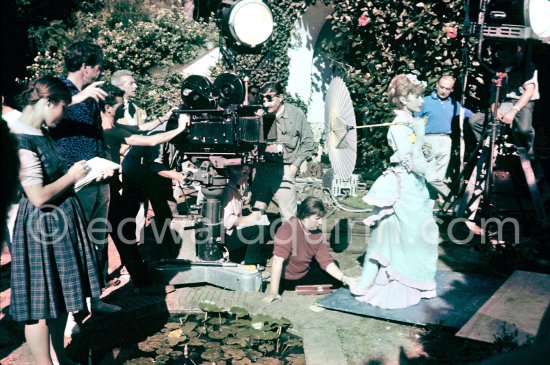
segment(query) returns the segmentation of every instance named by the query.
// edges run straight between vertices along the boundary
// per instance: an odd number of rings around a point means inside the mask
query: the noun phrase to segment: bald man
[[[438,81],[434,91],[429,95],[424,97],[424,102],[421,110],[416,116],[427,118],[427,123],[425,129],[425,141],[431,144],[431,149],[433,161],[430,168],[433,170],[427,173],[428,188],[430,192],[430,197],[434,202],[440,193],[445,198],[451,191],[445,183],[446,174],[451,155],[451,149],[452,145],[451,140],[452,123],[454,118],[460,115],[462,106],[450,96],[454,89],[455,78],[449,75],[443,75]],[[474,114],[468,109],[464,107],[464,115],[466,119],[470,117]]]

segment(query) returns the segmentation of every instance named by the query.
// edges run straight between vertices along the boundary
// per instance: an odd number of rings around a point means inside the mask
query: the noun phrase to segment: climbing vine
[[[483,100],[479,86],[484,80],[473,55],[476,40],[460,36],[463,0],[428,0],[421,2],[414,0],[344,0],[336,1],[322,0],[334,10],[328,20],[333,36],[322,41],[317,50],[328,60],[335,72],[345,80],[354,102],[358,124],[371,124],[389,121],[392,117],[386,96],[386,88],[392,77],[403,72],[415,73],[432,87],[441,74],[451,74],[458,78],[468,70],[470,78],[467,93],[470,106]],[[151,114],[157,114],[179,103],[179,88],[184,77],[179,70],[207,49],[218,44],[224,45],[223,39],[218,39],[218,32],[214,21],[190,21],[186,19],[181,1],[153,1],[119,0],[108,2],[98,0],[85,2],[85,8],[75,12],[70,21],[56,20],[45,26],[36,26],[31,32],[31,38],[39,52],[34,63],[28,69],[30,78],[44,73],[63,74],[62,53],[71,40],[85,37],[96,41],[105,50],[105,80],[114,70],[125,68],[135,72],[141,87],[138,96]],[[284,84],[288,82],[289,67],[288,50],[293,29],[298,18],[317,1],[265,0],[272,10],[275,26],[270,41],[254,54],[235,54],[235,65],[222,62],[213,70],[213,77],[223,72],[231,71],[242,77],[248,76],[253,84],[259,85],[267,81],[278,80]],[[382,169],[390,151],[385,140],[386,128],[365,130],[360,139],[358,164],[375,176]],[[296,100],[303,106],[309,101]]]

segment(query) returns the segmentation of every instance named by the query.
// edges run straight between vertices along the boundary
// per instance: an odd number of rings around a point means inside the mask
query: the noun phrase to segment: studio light
[[[238,1],[223,1],[218,9],[216,17],[219,26],[223,36],[227,40],[230,45],[253,49],[265,43],[271,36],[274,27],[273,18],[270,8],[260,0],[240,0]]]
[[[531,0],[529,6],[529,24],[533,31],[536,35],[542,38],[550,38],[550,1],[546,0]]]
[[[550,0],[486,0],[486,12],[484,22],[484,35],[490,38],[533,39],[537,39],[547,43],[550,38]],[[477,19],[481,12],[482,0],[470,0],[470,13],[473,17],[472,20]]]

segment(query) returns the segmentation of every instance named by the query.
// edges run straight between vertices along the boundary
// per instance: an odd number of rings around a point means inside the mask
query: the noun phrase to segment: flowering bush
[[[386,95],[388,82],[396,75],[404,72],[417,74],[420,79],[428,82],[428,91],[442,74],[451,74],[458,78],[465,72],[464,65],[469,65],[470,83],[467,93],[469,107],[479,101],[478,86],[483,80],[478,65],[474,60],[476,40],[459,37],[458,28],[463,19],[462,6],[464,0],[433,0],[421,2],[409,0],[346,0],[336,1],[322,0],[326,4],[332,6],[335,12],[328,18],[335,37],[323,42],[322,51],[333,63],[334,68],[344,79],[350,91],[355,106],[358,124],[371,124],[391,121],[393,117]],[[267,69],[252,72],[251,79],[262,82],[275,79],[286,83],[288,74],[288,41],[296,20],[314,1],[271,0],[266,2],[271,6],[276,24],[272,42],[268,48],[275,54]],[[377,176],[385,166],[390,152],[386,139],[387,128],[363,129],[359,144],[358,166],[365,167],[370,177]],[[246,65],[252,69],[257,58],[251,57]],[[464,46],[467,50],[467,59],[462,59]],[[460,87],[458,80],[455,89]]]
[[[460,38],[457,26],[463,21],[462,0],[436,0],[420,2],[409,0],[390,1],[384,0],[344,0],[332,2],[335,11],[330,18],[331,26],[335,34],[333,40],[325,41],[323,47],[325,54],[331,59],[348,86],[356,109],[357,120],[367,124],[389,122],[393,117],[390,106],[387,101],[387,86],[392,78],[399,73],[416,73],[420,79],[428,82],[428,92],[442,74],[452,74],[458,79],[464,71],[463,65],[470,64],[471,79],[480,78],[480,72],[473,61],[475,40]],[[374,176],[379,174],[390,152],[386,140],[387,127],[366,130],[360,139],[358,164],[371,171],[367,175]],[[473,101],[477,100],[476,85],[470,85],[468,95]],[[462,49],[464,45],[469,50],[466,61],[462,59]],[[460,89],[458,80],[455,89]]]
[[[45,74],[65,75],[63,60],[64,49],[75,39],[89,38],[102,47],[105,55],[104,70],[104,79],[108,80],[112,72],[121,69],[128,69],[134,72],[139,85],[138,98],[150,115],[158,115],[181,102],[179,91],[183,77],[178,71],[182,66],[192,61],[207,48],[207,44],[217,42],[217,30],[213,23],[187,21],[182,6],[178,5],[177,0],[173,6],[157,6],[148,2],[141,4],[141,12],[134,18],[128,17],[123,21],[112,23],[114,19],[121,19],[120,13],[111,13],[112,8],[102,8],[94,13],[79,11],[73,15],[74,26],[67,22],[53,21],[46,27],[37,28],[31,31],[31,38],[39,52],[28,69],[30,78]]]
[[[463,0],[427,0],[423,2],[408,0],[344,0],[338,1],[320,0],[335,10],[329,18],[334,37],[323,42],[322,51],[333,63],[334,68],[344,79],[351,93],[359,123],[369,124],[387,122],[393,118],[386,96],[387,86],[392,77],[403,72],[416,74],[431,87],[442,74],[448,73],[458,77],[468,70],[470,82],[467,89],[468,107],[480,101],[478,85],[484,82],[478,64],[473,61],[475,39],[461,37],[457,29],[463,18],[462,10]],[[29,69],[31,76],[47,73],[62,74],[62,52],[72,39],[87,37],[96,41],[105,51],[106,79],[113,70],[125,68],[136,72],[140,86],[138,97],[151,114],[157,114],[179,103],[179,91],[182,75],[177,72],[178,66],[194,59],[208,43],[216,43],[218,32],[213,23],[186,21],[181,1],[152,1],[120,0],[105,2],[97,0],[92,7],[89,0],[87,10],[75,13],[71,26],[59,21],[52,22],[49,27],[35,29],[31,35],[40,52]],[[289,60],[287,54],[290,36],[296,20],[315,0],[264,0],[270,5],[276,25],[271,40],[258,54],[236,54],[237,69],[233,70],[226,64],[219,64],[213,71],[213,77],[223,72],[232,71],[242,77],[247,76],[257,85],[272,80],[287,81]],[[390,152],[386,142],[387,127],[369,130],[364,129],[359,145],[359,165],[367,168],[372,176],[379,174]]]

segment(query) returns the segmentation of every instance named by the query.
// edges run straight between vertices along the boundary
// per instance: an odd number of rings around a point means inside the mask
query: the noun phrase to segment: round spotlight
[[[239,46],[243,46],[253,48],[265,43],[270,37],[273,31],[273,17],[270,8],[260,0],[241,0],[233,3],[229,9],[220,7],[218,20],[225,37]]]
[[[529,5],[529,24],[536,35],[542,38],[546,38],[550,37],[550,0],[530,0]]]

